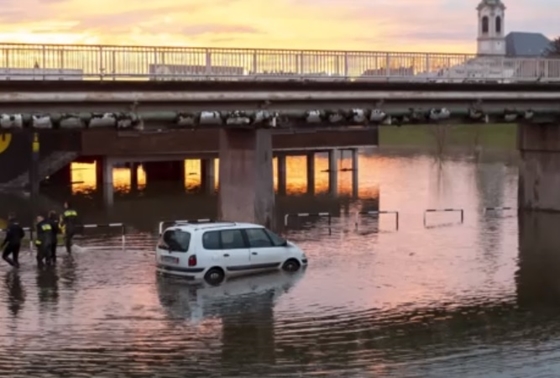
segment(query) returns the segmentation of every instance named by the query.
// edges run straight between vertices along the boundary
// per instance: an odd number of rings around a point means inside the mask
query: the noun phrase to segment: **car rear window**
[[[190,244],[191,234],[188,232],[176,229],[177,230],[167,230],[163,235],[163,239],[164,243],[168,246],[171,251],[183,252],[187,252]]]

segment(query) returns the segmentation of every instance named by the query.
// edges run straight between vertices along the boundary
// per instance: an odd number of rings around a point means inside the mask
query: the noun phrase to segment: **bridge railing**
[[[560,81],[560,59],[487,57],[465,54],[414,53],[349,51],[246,49],[222,48],[119,46],[68,45],[0,44],[0,80],[195,80],[293,80],[301,79],[328,80],[407,81],[439,81],[443,82],[484,81],[510,82],[539,80],[545,82]]]

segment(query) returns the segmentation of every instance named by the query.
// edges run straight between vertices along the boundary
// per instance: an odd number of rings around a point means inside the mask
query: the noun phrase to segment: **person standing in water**
[[[52,263],[56,263],[56,258],[58,239],[58,235],[60,231],[59,222],[57,215],[55,211],[50,211],[49,214],[48,220],[51,226],[52,230],[52,241],[50,254],[50,258],[52,262]]]
[[[3,252],[1,257],[12,266],[19,269],[19,253],[21,245],[21,242],[25,235],[23,228],[19,224],[16,218],[15,214],[11,213],[8,218],[9,223],[6,231],[6,235],[2,245]]]
[[[70,202],[66,201],[64,204],[65,209],[61,217],[60,227],[63,231],[66,249],[69,254],[71,253],[72,244],[72,240],[76,232],[77,224],[77,220],[78,214],[71,206]]]
[[[36,232],[37,234],[35,242],[37,248],[37,252],[36,259],[39,267],[43,266],[44,261],[48,265],[50,265],[51,261],[52,240],[52,228],[50,222],[41,214],[37,216]]]

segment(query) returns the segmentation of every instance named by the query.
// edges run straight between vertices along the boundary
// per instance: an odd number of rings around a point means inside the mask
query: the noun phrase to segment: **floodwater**
[[[277,200],[286,210],[305,211],[324,209],[333,213],[330,235],[326,218],[288,227],[285,235],[306,250],[311,262],[307,270],[294,275],[275,274],[239,279],[214,287],[192,287],[179,280],[157,277],[153,267],[157,221],[172,216],[202,216],[215,210],[215,198],[192,193],[157,195],[147,190],[127,193],[125,170],[116,171],[122,189],[111,209],[104,209],[98,194],[84,181],[74,200],[86,222],[126,220],[129,227],[124,248],[119,229],[85,233],[72,256],[59,249],[60,261],[55,269],[38,270],[27,248],[22,254],[19,273],[3,265],[0,272],[0,375],[15,377],[308,377],[556,377],[560,375],[560,240],[557,229],[560,220],[555,214],[517,217],[516,212],[484,213],[483,207],[516,206],[517,168],[507,159],[496,158],[477,163],[468,156],[453,156],[438,164],[432,157],[420,154],[379,152],[361,155],[358,198],[352,198],[351,172],[340,172],[339,197],[298,195],[304,186],[305,160],[293,157],[288,163],[289,196]],[[383,215],[378,219],[356,218],[355,213],[365,209],[399,211],[399,228],[397,232],[394,215]],[[7,203],[25,213],[26,200],[2,200],[1,211],[7,211]],[[463,224],[459,212],[429,213],[424,224],[424,209],[451,208],[464,210]],[[317,171],[317,192],[324,192],[328,174]],[[77,167],[74,175],[91,176],[91,167]],[[41,206],[56,205],[57,198],[44,199]],[[326,164],[323,158],[318,158],[317,165]]]

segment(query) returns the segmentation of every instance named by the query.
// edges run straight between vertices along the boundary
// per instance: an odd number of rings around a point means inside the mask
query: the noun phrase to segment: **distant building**
[[[506,8],[501,0],[482,0],[477,7],[478,15],[477,55],[483,56],[533,57],[543,56],[547,51],[551,43],[549,39],[541,33],[531,32],[511,32],[505,36],[505,12]]]

